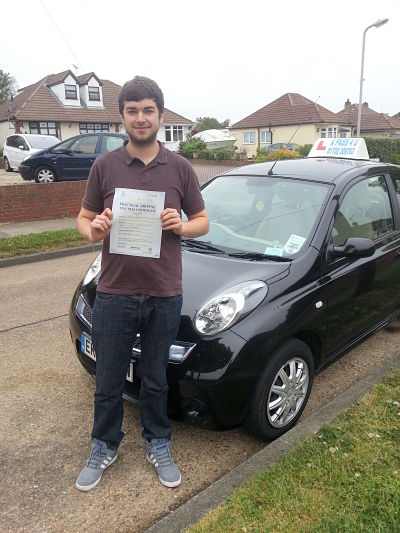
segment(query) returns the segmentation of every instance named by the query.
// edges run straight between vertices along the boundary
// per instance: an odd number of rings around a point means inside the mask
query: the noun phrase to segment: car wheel
[[[13,170],[9,163],[8,159],[6,158],[8,157],[4,157],[4,168],[6,172],[12,172]]]
[[[35,181],[38,183],[49,183],[57,181],[57,177],[55,171],[49,167],[47,166],[40,166],[35,170],[34,175]]]
[[[268,440],[272,440],[282,435],[296,424],[307,403],[312,388],[314,369],[314,360],[310,348],[302,341],[295,339],[290,339],[273,353],[271,358],[264,367],[258,379],[250,403],[246,423],[247,429],[255,436]]]

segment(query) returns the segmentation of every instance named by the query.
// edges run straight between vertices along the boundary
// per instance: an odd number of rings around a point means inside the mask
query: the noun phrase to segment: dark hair
[[[118,100],[120,113],[123,114],[124,104],[127,101],[135,101],[137,102],[146,98],[149,98],[155,101],[160,114],[164,112],[164,97],[162,91],[155,81],[143,76],[135,76],[135,78],[125,83],[120,92]]]

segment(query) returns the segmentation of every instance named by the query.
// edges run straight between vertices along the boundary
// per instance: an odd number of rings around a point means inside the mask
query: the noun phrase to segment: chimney
[[[363,108],[368,108],[368,102],[364,102],[362,105]]]
[[[351,103],[349,99],[347,99],[344,106],[344,111],[345,113],[349,113],[351,110]]]

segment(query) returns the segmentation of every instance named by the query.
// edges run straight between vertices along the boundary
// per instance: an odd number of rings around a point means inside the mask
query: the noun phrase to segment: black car
[[[19,168],[19,172],[24,180],[34,180],[38,183],[47,183],[56,181],[73,180],[86,180],[94,160],[101,154],[119,148],[128,137],[126,134],[118,133],[99,132],[95,133],[82,134],[66,140],[48,149],[33,155],[23,161]]]
[[[400,167],[364,160],[324,157],[313,158],[253,164],[228,171],[206,184],[202,190],[210,221],[210,233],[198,239],[182,238],[184,300],[180,326],[176,341],[171,348],[168,372],[170,415],[208,428],[230,428],[245,424],[253,434],[265,439],[274,439],[296,424],[308,400],[315,372],[387,324],[400,314]],[[91,316],[102,259],[98,256],[75,292],[70,309],[70,331],[79,360],[89,373],[95,374],[95,357],[91,341]],[[127,399],[137,402],[140,385],[140,336],[134,346],[125,390]]]

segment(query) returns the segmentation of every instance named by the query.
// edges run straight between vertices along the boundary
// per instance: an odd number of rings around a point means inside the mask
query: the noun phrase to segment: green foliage
[[[297,151],[293,151],[284,149],[280,150],[280,149],[273,152],[265,151],[262,149],[257,149],[257,154],[255,160],[257,162],[261,162],[281,160],[288,159],[296,159],[300,157],[300,153]]]
[[[4,157],[3,156],[3,148],[0,147],[0,158]]]
[[[216,160],[229,160],[235,158],[235,153],[234,149],[223,148],[215,150],[208,148],[206,144],[203,140],[189,136],[186,141],[182,141],[179,146],[180,152],[182,155],[188,159],[199,158],[199,159]]]
[[[35,233],[26,235],[19,235],[12,237],[0,238],[0,258],[12,257],[22,255],[45,252],[62,248],[67,248],[85,245],[86,241],[83,240],[75,229],[69,229],[52,232]]]
[[[198,157],[202,157],[199,155],[207,150],[206,143],[202,140],[198,138],[190,137],[185,141],[181,141],[179,146],[180,152],[181,150],[182,155],[188,159],[193,159],[193,153],[196,153]]]
[[[400,138],[385,138],[375,137],[373,138],[365,138],[366,143],[370,159],[371,158],[379,158],[380,161],[388,163],[400,164]]]
[[[16,93],[16,81],[14,77],[0,69],[0,104],[6,102],[10,97]]]
[[[196,120],[194,127],[194,130],[198,133],[205,130],[212,129],[222,129],[228,127],[226,126],[227,120],[229,123],[229,119],[225,119],[224,123],[220,123],[216,118],[212,117],[197,117]]]
[[[302,157],[307,157],[313,145],[311,144],[307,144],[299,146],[298,151]]]
[[[245,484],[237,488],[227,501],[196,524],[188,528],[187,533],[264,532],[306,533],[366,532],[398,532],[400,520],[400,454],[399,450],[400,434],[399,400],[400,396],[400,373],[398,370],[378,385],[356,405],[342,414],[316,434],[301,442],[278,462],[254,476]]]
[[[217,160],[231,160],[235,158],[235,150],[233,149],[225,148],[221,148],[217,150],[212,150],[212,152],[214,152],[213,158]]]

